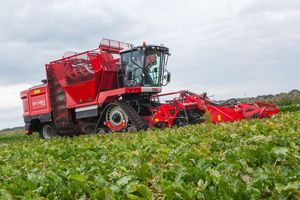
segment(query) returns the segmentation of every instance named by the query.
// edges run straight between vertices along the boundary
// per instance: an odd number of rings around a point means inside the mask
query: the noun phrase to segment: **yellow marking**
[[[39,94],[41,92],[40,89],[36,89],[36,91],[35,89],[33,93],[35,94]]]
[[[157,118],[154,119],[155,122],[159,122],[159,119]]]
[[[219,120],[220,122],[222,118],[221,115],[217,115],[218,122]]]

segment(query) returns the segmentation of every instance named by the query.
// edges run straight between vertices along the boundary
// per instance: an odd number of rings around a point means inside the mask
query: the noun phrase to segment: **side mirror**
[[[167,83],[170,83],[171,78],[171,74],[172,73],[168,72],[167,77]]]
[[[48,82],[46,79],[41,80],[42,83],[45,84]]]
[[[127,80],[132,80],[133,79],[133,75],[132,71],[129,71],[127,75]]]

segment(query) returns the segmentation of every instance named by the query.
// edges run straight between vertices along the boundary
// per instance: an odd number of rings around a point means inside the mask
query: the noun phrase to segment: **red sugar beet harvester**
[[[39,132],[41,138],[47,139],[57,135],[75,135],[87,133],[130,132],[144,130],[150,127],[156,127],[160,128],[200,123],[204,121],[204,114],[208,113],[213,123],[229,122],[251,118],[258,118],[269,117],[279,112],[277,105],[259,102],[249,103],[239,103],[233,98],[221,104],[210,101],[205,93],[199,95],[186,90],[171,93],[161,94],[162,88],[170,82],[171,75],[166,68],[170,53],[167,47],[160,45],[144,45],[135,47],[130,44],[107,39],[103,39],[98,48],[80,53],[69,53],[62,58],[45,65],[46,77],[42,85],[38,85],[21,92],[21,98],[23,103],[25,127],[30,135],[34,130]],[[160,102],[159,97],[178,94],[178,97],[164,103]]]

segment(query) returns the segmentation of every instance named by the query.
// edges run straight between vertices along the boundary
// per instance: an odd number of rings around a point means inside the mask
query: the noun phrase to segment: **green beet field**
[[[208,123],[185,127],[136,133],[116,133],[105,135],[87,135],[69,138],[57,137],[50,140],[40,140],[37,135],[28,136],[18,133],[0,134],[0,199],[155,199],[300,199],[300,111],[295,112],[282,112],[270,119],[256,120],[247,120],[239,122],[215,125]]]

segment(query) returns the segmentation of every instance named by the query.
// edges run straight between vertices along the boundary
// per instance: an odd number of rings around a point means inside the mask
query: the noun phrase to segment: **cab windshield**
[[[161,78],[163,63],[164,65],[164,55],[161,51],[149,49],[147,50],[138,50],[124,53],[121,58],[122,60],[122,70],[124,73],[124,85],[127,86],[153,86],[151,87],[161,86],[162,78]]]

